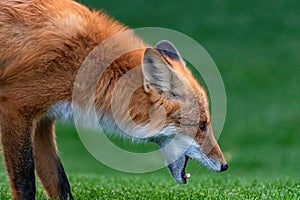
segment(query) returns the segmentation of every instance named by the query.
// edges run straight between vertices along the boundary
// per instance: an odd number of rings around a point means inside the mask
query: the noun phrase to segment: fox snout
[[[210,169],[214,171],[221,172],[225,171],[228,169],[228,165],[225,159],[221,149],[214,136],[211,125],[210,124],[204,134],[201,130],[194,139],[197,141],[197,145],[193,148],[199,149],[197,150],[202,152],[204,155],[202,159],[197,159]]]
[[[218,170],[216,170],[214,171],[221,172],[226,171],[228,169],[228,165],[227,162],[226,162],[221,150],[218,144],[216,143],[214,147],[212,149],[207,155],[207,157],[220,163],[220,166]]]

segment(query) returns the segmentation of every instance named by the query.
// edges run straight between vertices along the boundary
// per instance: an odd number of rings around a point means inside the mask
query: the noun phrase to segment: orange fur
[[[6,166],[10,180],[13,198],[18,199],[32,198],[35,192],[33,170],[35,170],[50,197],[63,199],[72,197],[57,151],[53,126],[53,121],[46,114],[52,106],[60,102],[71,102],[75,78],[82,63],[89,53],[100,43],[117,34],[129,30],[125,26],[112,19],[102,12],[92,11],[81,5],[71,0],[10,0],[0,2],[0,117],[1,135]],[[203,133],[199,128],[195,136],[195,140],[202,148],[205,154],[223,164],[225,160],[218,145],[213,136],[210,119],[207,96],[204,90],[193,77],[191,73],[182,63],[157,53],[153,50],[148,52],[170,68],[166,75],[175,76],[175,81],[171,83],[179,87],[182,98],[189,98],[190,94],[184,93],[183,88],[191,87],[196,96],[200,114],[200,119],[198,114],[185,116],[180,114],[181,101],[170,98],[169,94],[152,85],[145,85],[145,76],[141,69],[143,58],[147,52],[148,45],[143,43],[139,38],[131,34],[128,38],[111,47],[111,52],[129,48],[132,41],[138,43],[141,49],[129,52],[116,59],[105,71],[98,83],[94,101],[98,111],[107,116],[111,116],[111,102],[116,85],[123,75],[135,68],[132,81],[140,83],[141,87],[134,92],[130,99],[129,108],[124,107],[121,101],[118,109],[121,121],[126,124],[131,120],[138,124],[146,124],[153,120],[151,129],[155,129],[161,125],[159,115],[154,113],[154,118],[150,118],[151,109],[162,106],[167,117],[164,126],[181,126],[181,118],[198,122],[204,122],[207,127],[207,134]],[[118,93],[114,94],[122,99],[130,86],[130,82]],[[122,115],[130,109],[130,119],[124,119]]]

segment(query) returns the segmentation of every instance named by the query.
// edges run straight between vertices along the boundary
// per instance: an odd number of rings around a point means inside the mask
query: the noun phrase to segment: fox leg
[[[35,195],[36,189],[35,185],[34,162],[33,154],[32,135],[33,130],[34,126],[33,120],[27,119],[24,117],[19,117],[22,115],[14,114],[15,115],[0,113],[1,131],[1,138],[5,162],[10,182],[11,189],[12,195],[14,200],[24,199],[29,200],[35,199]]]
[[[53,121],[47,118],[43,118],[37,122],[34,138],[34,154],[35,166],[36,172],[42,183],[47,192],[48,196],[52,198],[67,199],[72,199],[72,195],[70,190],[70,186],[66,175],[58,154],[57,149],[55,138],[55,134],[54,125]]]

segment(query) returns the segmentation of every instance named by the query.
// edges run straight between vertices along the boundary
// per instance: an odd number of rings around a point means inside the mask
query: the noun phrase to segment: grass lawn
[[[168,199],[228,199],[232,200],[249,199],[299,199],[300,193],[300,184],[299,180],[293,179],[275,179],[265,180],[253,178],[238,178],[231,175],[195,175],[188,185],[179,185],[173,182],[168,175],[162,174],[158,176],[157,174],[139,175],[122,175],[118,176],[108,174],[102,175],[71,174],[70,179],[75,199],[134,199],[159,199],[163,200]],[[0,198],[4,200],[10,199],[6,183],[0,182]],[[37,195],[37,199],[48,199],[41,187],[38,187]]]
[[[187,185],[179,185],[174,182],[166,169],[144,174],[130,174],[116,171],[105,166],[92,157],[82,145],[73,126],[57,124],[57,136],[61,157],[70,180],[72,189],[75,199],[256,199],[300,199],[300,142],[299,137],[300,103],[300,48],[299,44],[300,36],[300,1],[293,0],[285,1],[281,0],[277,1],[174,1],[140,1],[136,0],[120,4],[117,0],[111,1],[79,1],[91,7],[102,8],[112,16],[131,27],[145,27],[150,26],[170,28],[181,32],[197,40],[209,53],[216,63],[220,71],[226,88],[227,98],[227,118],[222,134],[218,141],[222,148],[229,163],[229,170],[221,174],[210,172],[194,161],[189,162],[187,171],[192,173]],[[4,169],[0,167],[0,199],[10,199],[9,190]],[[146,145],[131,144],[123,140],[113,139],[117,144],[132,149],[145,149],[154,148],[150,144]],[[38,199],[45,199],[45,194],[38,185]]]

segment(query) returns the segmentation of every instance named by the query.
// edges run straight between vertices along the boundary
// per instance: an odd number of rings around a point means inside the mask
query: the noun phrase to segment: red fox
[[[7,0],[0,2],[0,113],[1,140],[6,168],[8,175],[13,199],[35,199],[35,175],[36,173],[50,198],[72,199],[70,186],[58,153],[55,137],[54,124],[55,120],[64,118],[71,113],[72,94],[76,75],[82,63],[89,53],[98,45],[107,39],[119,33],[129,30],[128,28],[99,11],[91,11],[82,5],[71,0]],[[98,81],[94,101],[100,119],[111,119],[109,123],[114,123],[111,108],[112,93],[121,77],[133,68],[139,69],[132,81],[139,79],[143,80],[143,85],[132,94],[129,106],[130,113],[129,117],[137,124],[149,129],[150,111],[157,107],[164,108],[165,120],[161,131],[143,138],[144,140],[154,142],[163,148],[174,136],[178,135],[174,145],[162,152],[172,176],[179,183],[185,183],[190,174],[185,174],[185,168],[189,158],[194,158],[209,168],[215,171],[225,171],[228,167],[220,148],[214,137],[211,124],[208,99],[206,93],[189,71],[175,46],[170,42],[165,40],[160,42],[154,47],[150,47],[142,42],[138,37],[133,34],[129,36],[128,41],[135,40],[141,43],[144,48],[126,53],[112,62]],[[185,145],[187,141],[191,142],[185,151],[174,160],[170,162],[178,148]],[[123,116],[122,91],[116,95],[120,97],[118,117],[121,119],[129,116]],[[125,41],[120,41],[118,44],[107,48],[117,51],[129,43]],[[186,108],[198,107],[197,112],[192,111],[184,113],[180,111],[183,104]],[[179,128],[183,126],[191,127],[197,130],[195,134],[189,133],[189,128]],[[114,133],[119,130],[109,130]],[[131,83],[124,86],[131,87]],[[184,124],[183,121],[191,123]],[[153,120],[160,120],[159,117]]]

